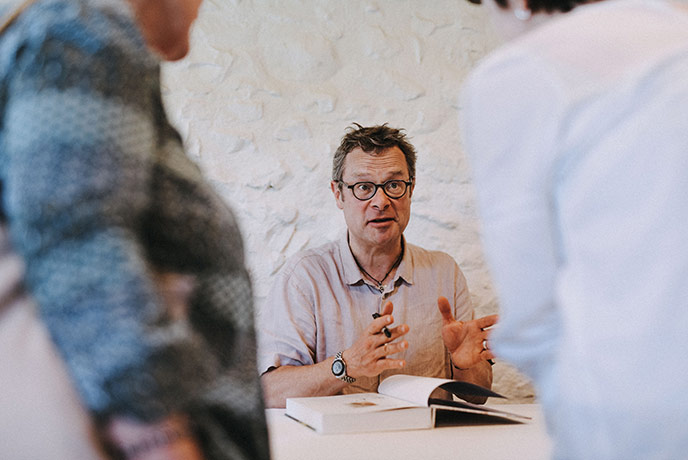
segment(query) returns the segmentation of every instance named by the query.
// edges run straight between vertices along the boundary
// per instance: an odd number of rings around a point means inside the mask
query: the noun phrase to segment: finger
[[[490,315],[479,318],[475,320],[478,326],[482,329],[488,328],[496,324],[498,320],[498,315],[494,314],[495,315]]]
[[[389,329],[391,333],[391,337],[383,341],[387,342],[392,341],[406,334],[410,329],[408,325],[407,324],[403,324]]]
[[[375,344],[375,348],[383,347],[387,343],[392,342],[406,334],[410,329],[408,325],[402,323],[402,325],[389,329],[391,334],[389,338],[384,335],[385,334],[379,333],[375,334],[374,337],[376,340]]]
[[[381,316],[375,319],[371,322],[369,326],[366,330],[367,333],[371,335],[380,334],[383,328],[389,325],[393,322],[393,317],[390,315],[384,315],[386,316]]]
[[[393,318],[391,315],[393,310],[393,306],[392,302],[387,302],[383,307],[380,314],[374,313],[373,316],[375,319],[369,328],[368,333],[371,334],[377,334],[381,332],[384,332],[386,336],[389,336],[388,332],[384,330],[387,325],[393,323]]]
[[[484,349],[480,354],[480,358],[486,360],[493,359],[497,358],[496,357],[492,351],[493,350],[488,349]]]
[[[405,360],[387,359],[381,359],[376,362],[375,367],[375,371],[378,375],[385,370],[392,369],[396,369],[403,368],[406,364]]]
[[[385,359],[387,356],[398,353],[408,348],[408,342],[404,340],[399,342],[387,342],[382,345],[376,349],[376,359]]]
[[[444,297],[439,297],[437,301],[439,310],[442,316],[443,322],[445,325],[454,321],[455,320],[452,311],[451,307],[448,300]]]

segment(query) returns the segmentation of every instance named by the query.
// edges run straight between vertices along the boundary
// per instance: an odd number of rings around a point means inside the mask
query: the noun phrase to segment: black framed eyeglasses
[[[390,180],[381,184],[377,184],[372,182],[358,182],[350,185],[342,181],[338,181],[351,190],[355,198],[361,201],[366,201],[372,199],[377,192],[378,188],[381,188],[388,197],[392,199],[398,199],[404,196],[409,187],[412,183],[412,177],[409,181],[399,180]]]

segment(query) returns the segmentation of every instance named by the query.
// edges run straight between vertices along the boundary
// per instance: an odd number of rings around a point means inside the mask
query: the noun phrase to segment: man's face
[[[351,190],[342,184],[341,191],[338,183],[333,181],[331,185],[338,207],[343,210],[352,247],[365,250],[384,249],[395,250],[400,243],[400,238],[409,221],[413,183],[401,198],[395,199],[389,198],[380,187],[373,197],[365,202],[355,198]],[[391,180],[400,180],[409,181],[408,167],[403,152],[396,146],[385,150],[379,154],[367,153],[359,148],[352,150],[345,158],[342,177],[342,181],[349,185],[365,181],[381,184]]]

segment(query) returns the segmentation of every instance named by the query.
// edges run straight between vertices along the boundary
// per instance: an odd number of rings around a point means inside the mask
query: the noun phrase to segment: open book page
[[[430,395],[442,384],[451,382],[454,380],[446,379],[397,374],[389,377],[382,381],[378,387],[378,393],[384,394],[390,396],[422,406],[428,406]]]
[[[459,396],[464,395],[496,397],[504,398],[503,396],[488,389],[470,383],[446,379],[397,374],[389,377],[382,382],[377,389],[379,393],[388,395],[417,405],[428,406],[445,411],[459,411],[467,413],[480,414],[517,421],[523,421],[529,418],[501,410],[497,410],[483,405],[474,404],[461,400],[451,400],[431,398],[431,394],[439,387]]]
[[[378,386],[378,392],[411,402],[418,405],[428,406],[430,396],[436,389],[441,388],[451,393],[460,397],[463,395],[493,397],[503,398],[503,396],[486,388],[471,383],[447,379],[397,374],[387,378]]]

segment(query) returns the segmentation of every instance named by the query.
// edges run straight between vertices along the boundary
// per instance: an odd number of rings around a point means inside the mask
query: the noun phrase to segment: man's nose
[[[384,193],[383,187],[378,187],[375,192],[374,196],[370,199],[371,205],[379,209],[384,209],[389,206],[390,202],[390,198]]]

